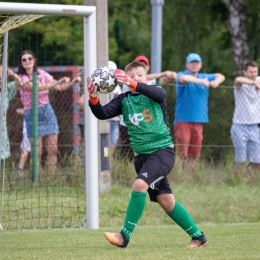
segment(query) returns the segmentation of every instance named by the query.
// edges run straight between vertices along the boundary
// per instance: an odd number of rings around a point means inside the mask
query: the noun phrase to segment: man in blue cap
[[[188,171],[192,173],[194,172],[196,158],[200,157],[203,134],[203,124],[208,122],[208,105],[209,89],[210,87],[215,88],[219,86],[226,78],[220,73],[213,73],[209,74],[205,73],[199,73],[202,67],[202,60],[199,54],[195,53],[190,53],[186,59],[186,70],[179,72],[178,71],[176,83],[176,103],[175,108],[174,131],[174,135],[177,146],[177,153],[180,163],[178,164],[182,167],[186,166]]]

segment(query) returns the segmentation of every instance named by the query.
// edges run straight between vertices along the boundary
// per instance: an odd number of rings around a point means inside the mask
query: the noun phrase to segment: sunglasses
[[[22,59],[21,58],[22,62],[26,62],[28,59],[28,61],[32,61],[33,59],[33,57],[27,57],[29,58],[23,58]]]

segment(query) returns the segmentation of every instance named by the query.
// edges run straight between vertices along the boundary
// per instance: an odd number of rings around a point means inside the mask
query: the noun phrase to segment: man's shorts
[[[177,148],[177,154],[181,156],[188,157],[186,156],[195,157],[200,157],[201,153],[201,148],[203,137],[203,125],[200,123],[195,123],[177,122],[177,123],[174,127],[174,136]]]
[[[260,163],[260,129],[257,124],[247,125],[249,124],[237,124],[233,123],[230,131],[232,140],[235,150],[235,157],[234,161],[240,163],[246,162],[248,158],[248,161],[254,163]]]
[[[158,150],[151,154],[140,154],[136,156],[134,161],[135,169],[137,173],[137,179],[141,179],[146,182],[149,186],[148,192],[150,197],[151,201],[157,202],[156,196],[160,194],[172,194],[172,191],[168,181],[167,176],[173,168],[175,160],[175,154],[173,148],[168,147],[168,148]]]

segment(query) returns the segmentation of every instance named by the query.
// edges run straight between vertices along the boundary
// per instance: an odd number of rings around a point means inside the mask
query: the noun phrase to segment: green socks
[[[196,225],[184,207],[176,201],[175,202],[175,206],[173,210],[169,213],[167,213],[169,217],[177,223],[185,232],[189,234],[192,238],[202,236],[202,233]]]
[[[126,215],[123,228],[122,228],[121,232],[124,233],[124,234],[128,240],[130,240],[132,233],[138,222],[144,210],[146,202],[146,193],[142,192],[138,192],[132,191],[131,193],[131,197],[127,208]]]
[[[122,228],[121,232],[126,236],[127,240],[130,240],[132,233],[141,217],[145,207],[146,201],[146,193],[142,192],[138,192],[132,191],[130,200],[127,209],[123,228]],[[173,210],[169,213],[167,213],[169,217],[173,220],[187,233],[193,238],[202,236],[202,233],[189,215],[185,208],[176,201],[175,202],[175,206]]]

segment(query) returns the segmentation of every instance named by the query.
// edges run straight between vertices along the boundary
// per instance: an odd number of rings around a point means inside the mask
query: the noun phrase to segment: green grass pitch
[[[122,259],[126,260],[138,259],[142,260],[159,259],[179,259],[188,260],[203,259],[207,260],[216,259],[243,259],[247,260],[256,259],[260,259],[259,238],[260,223],[252,223],[248,224],[227,224],[199,225],[207,236],[209,242],[209,246],[192,249],[186,247],[190,239],[177,225],[137,226],[130,243],[126,249],[118,248],[109,244],[103,236],[103,231],[108,231],[117,232],[121,227],[106,228],[102,228],[98,230],[80,229],[57,229],[15,230],[6,230],[0,231],[1,242],[0,245],[0,259],[80,259],[107,260]]]

